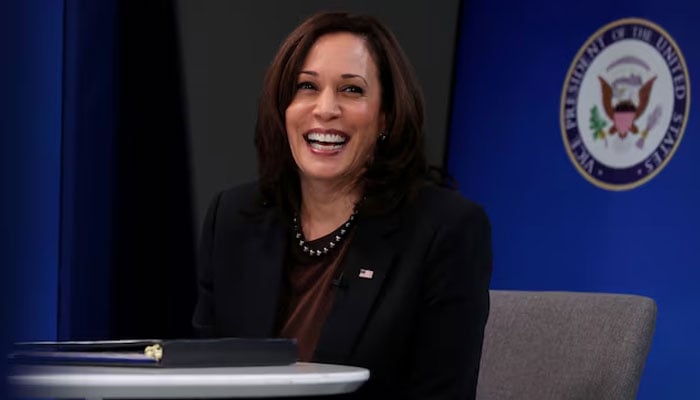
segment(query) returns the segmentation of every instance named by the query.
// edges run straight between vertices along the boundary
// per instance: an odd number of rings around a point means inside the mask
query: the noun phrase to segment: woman
[[[192,322],[203,336],[297,337],[301,360],[361,366],[371,370],[370,380],[350,398],[461,399],[474,398],[485,322],[487,318],[491,257],[489,220],[481,208],[453,191],[430,182],[423,150],[423,103],[412,69],[392,33],[375,18],[338,13],[320,13],[303,22],[283,43],[266,74],[256,128],[260,181],[220,192],[211,204],[204,224],[199,265],[199,300]]]

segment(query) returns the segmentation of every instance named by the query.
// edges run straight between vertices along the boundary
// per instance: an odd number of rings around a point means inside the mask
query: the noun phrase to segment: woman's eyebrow
[[[358,78],[362,80],[367,85],[368,85],[367,80],[361,75],[349,73],[344,73],[346,74],[341,74],[341,78],[346,79],[354,78]],[[319,75],[318,72],[309,70],[303,70],[298,73],[301,74],[305,74],[310,75],[316,77]]]
[[[358,78],[364,81],[365,85],[369,85],[368,84],[366,80],[363,76],[355,74],[345,73],[347,74],[343,74],[340,76],[344,79],[354,78]]]

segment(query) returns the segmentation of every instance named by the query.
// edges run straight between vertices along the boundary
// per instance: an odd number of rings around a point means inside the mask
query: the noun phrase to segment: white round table
[[[26,398],[76,398],[93,399],[116,398],[213,398],[274,397],[341,394],[354,391],[369,378],[369,371],[362,368],[328,364],[297,363],[287,366],[199,368],[151,368],[84,366],[24,366],[15,368],[7,378],[14,396]]]

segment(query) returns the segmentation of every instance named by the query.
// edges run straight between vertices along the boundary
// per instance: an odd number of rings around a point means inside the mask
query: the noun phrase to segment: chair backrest
[[[635,399],[639,383],[654,331],[657,309],[655,301],[643,296],[619,294],[565,292],[492,291],[490,315],[486,326],[477,392],[477,400],[537,399],[616,400]]]

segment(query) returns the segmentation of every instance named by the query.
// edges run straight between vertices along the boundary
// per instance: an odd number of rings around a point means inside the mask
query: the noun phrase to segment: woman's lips
[[[327,154],[335,154],[342,150],[349,140],[351,138],[342,131],[322,129],[315,129],[304,134],[304,138],[311,149],[314,153]]]

